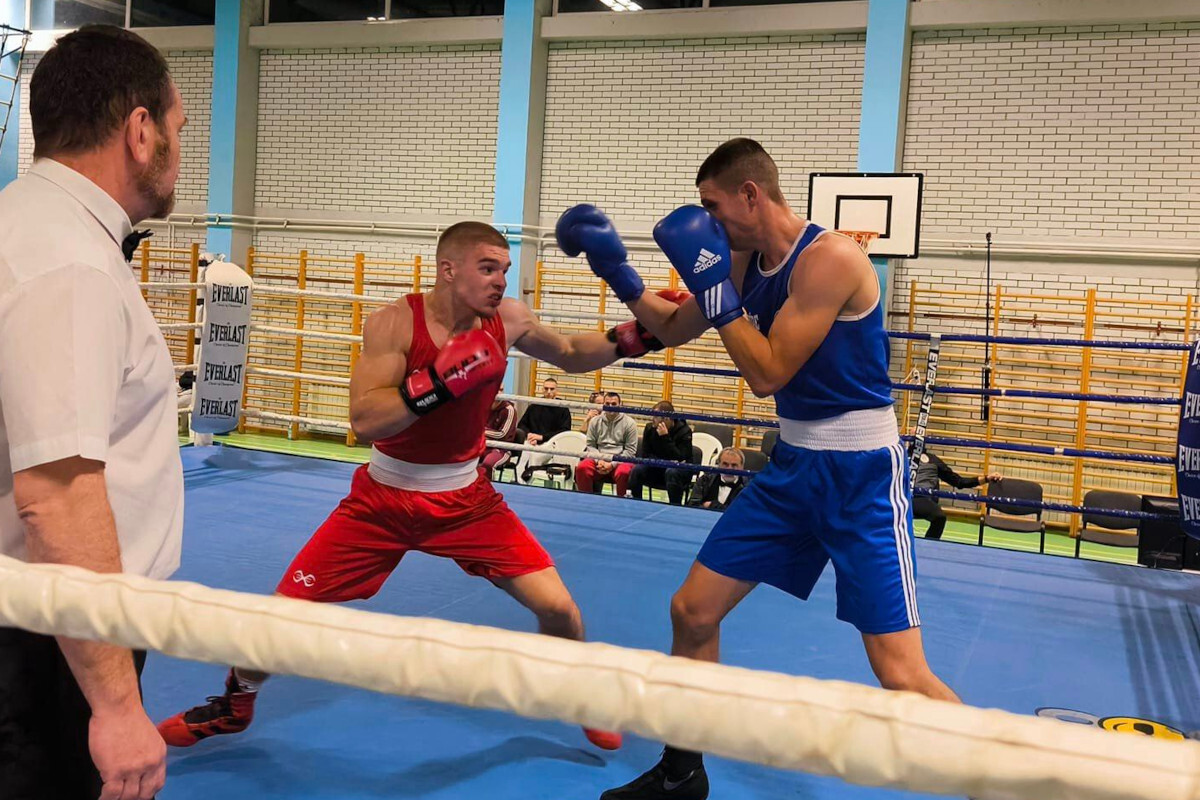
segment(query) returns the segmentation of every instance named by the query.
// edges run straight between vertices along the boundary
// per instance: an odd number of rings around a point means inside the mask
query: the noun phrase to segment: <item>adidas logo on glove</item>
[[[693,273],[698,274],[710,268],[720,262],[722,257],[709,251],[702,247],[693,267]]]

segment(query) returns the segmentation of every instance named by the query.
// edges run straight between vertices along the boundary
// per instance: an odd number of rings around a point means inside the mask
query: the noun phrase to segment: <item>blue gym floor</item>
[[[1198,596],[1198,576],[918,540],[918,582],[926,645],[932,667],[971,704],[1029,714],[1041,706],[1074,709],[1098,716],[1142,716],[1189,732],[1200,728],[1200,619],[1192,605]],[[660,744],[631,737],[616,754],[594,750],[574,726],[387,696],[291,677],[279,677],[264,688],[252,727],[241,735],[214,738],[171,754],[164,800],[191,798],[451,798],[595,800],[603,789],[626,782],[656,761]],[[668,602],[717,516],[711,512],[529,487],[503,486],[506,499],[551,552],[584,614],[590,638],[630,647],[663,650],[669,648]],[[184,563],[176,578],[242,591],[268,594],[295,552],[345,493],[355,465],[223,447],[183,448],[187,493]],[[856,631],[834,619],[834,581],[828,572],[806,604],[766,586],[757,590],[727,619],[722,636],[722,660],[740,666],[874,684]],[[531,616],[485,581],[466,576],[454,565],[417,554],[407,557],[382,592],[362,606],[379,612],[434,617],[519,630],[533,630]],[[711,758],[708,767],[715,799],[782,798],[870,800],[920,796],[852,786],[837,781]],[[151,654],[144,674],[145,704],[155,720],[219,693],[225,668]]]

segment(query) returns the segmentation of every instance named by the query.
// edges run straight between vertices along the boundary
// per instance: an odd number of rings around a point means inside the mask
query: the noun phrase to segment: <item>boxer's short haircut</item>
[[[777,202],[784,202],[779,183],[778,169],[774,161],[757,141],[743,137],[730,140],[722,144],[707,157],[699,169],[696,178],[696,186],[706,180],[712,180],[724,190],[732,192],[749,180],[763,189],[771,199]]]

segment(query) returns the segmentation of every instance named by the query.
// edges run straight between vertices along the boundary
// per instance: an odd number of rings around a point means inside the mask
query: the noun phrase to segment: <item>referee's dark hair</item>
[[[144,107],[157,125],[161,123],[174,101],[169,67],[161,53],[140,36],[130,31],[110,25],[87,25],[59,39],[42,58],[33,73],[30,84],[30,108],[35,158],[87,152],[107,142],[136,108]]]

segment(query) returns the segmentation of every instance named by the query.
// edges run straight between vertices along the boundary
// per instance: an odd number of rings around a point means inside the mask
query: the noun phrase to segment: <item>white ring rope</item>
[[[193,283],[183,282],[140,282],[136,285],[141,289],[168,290],[166,289],[197,290],[204,289],[207,284],[200,282]]]
[[[246,374],[282,378],[303,380],[307,382],[341,386],[349,386],[350,382],[349,378],[332,375],[322,375],[250,366],[246,368]]]
[[[156,581],[129,575],[92,573],[75,567],[23,563],[0,556],[0,623],[41,633],[100,640],[127,647],[154,650],[177,657],[307,677],[389,693],[629,732],[683,747],[762,764],[838,776],[856,783],[997,800],[1200,800],[1200,744],[1120,735],[1057,721],[949,704],[914,694],[697,662],[655,653],[428,619],[413,619],[279,597],[222,591],[190,583]]]
[[[292,415],[280,414],[275,412],[263,411],[252,409],[242,409],[241,416],[248,419],[256,419],[273,422],[294,423],[331,428],[347,431],[351,431],[351,424],[346,421],[339,421]]]
[[[303,338],[308,338],[355,343],[361,343],[364,338],[360,335],[335,333],[329,331],[300,329],[258,324],[252,324],[250,328],[252,332],[258,332]]]
[[[386,297],[374,297],[350,293],[342,293],[326,292],[304,289],[292,289],[265,284],[255,283],[253,291],[256,296],[275,296],[309,298],[323,300],[340,300],[352,302],[369,303],[384,305],[393,302],[394,298]]]

